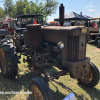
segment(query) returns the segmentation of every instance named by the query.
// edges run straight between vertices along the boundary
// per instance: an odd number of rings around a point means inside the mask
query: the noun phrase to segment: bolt
[[[78,67],[75,68],[78,69]]]
[[[85,65],[83,65],[83,68],[85,68]]]
[[[83,74],[83,72],[81,72],[80,75],[81,77]]]
[[[84,44],[84,43],[82,43],[81,45],[83,48]]]
[[[78,73],[78,71],[75,72]]]

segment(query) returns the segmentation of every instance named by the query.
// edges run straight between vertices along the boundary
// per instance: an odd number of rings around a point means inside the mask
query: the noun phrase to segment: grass
[[[54,79],[54,80],[49,82],[49,86],[52,91],[53,94],[55,99],[53,100],[63,100],[63,98],[67,96],[69,93],[73,92],[75,95],[75,100],[100,100],[100,82],[93,88],[89,88],[81,85],[79,84],[78,84],[77,80],[70,78],[70,76],[68,75],[64,75],[66,76],[62,76],[57,80],[58,79]],[[6,91],[10,92],[12,91],[19,92],[17,91],[26,92],[30,91],[28,89],[28,85],[31,79],[35,77],[37,77],[37,75],[29,70],[27,67],[27,63],[23,63],[22,58],[21,61],[20,59],[21,63],[21,64],[17,65],[19,66],[19,72],[17,77],[16,75],[16,78],[12,80],[6,79],[3,77],[1,73],[0,74],[0,92],[3,91],[8,92]],[[98,68],[100,71],[100,50],[94,46],[94,45],[90,43],[91,44],[87,44],[87,51],[86,56],[91,58],[91,60]],[[30,100],[29,95],[27,94],[0,94],[0,100]],[[50,68],[45,69],[51,73],[55,70],[56,71],[58,71],[58,69],[54,67],[50,67]],[[40,76],[43,77],[43,76],[44,75]],[[22,57],[23,59],[23,56]]]

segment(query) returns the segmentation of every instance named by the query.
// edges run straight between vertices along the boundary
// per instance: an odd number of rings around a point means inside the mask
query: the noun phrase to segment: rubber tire
[[[98,44],[98,48],[100,48],[100,40],[98,40],[97,43]]]
[[[7,78],[15,78],[15,77],[18,72],[18,68],[17,61],[18,63],[17,52],[16,54],[15,49],[12,43],[9,39],[5,38],[1,40],[0,43],[0,48],[4,49],[3,50],[6,62],[6,70],[5,74],[4,71],[2,67],[1,62],[0,64],[2,75]]]
[[[93,74],[93,80],[89,83],[85,83],[79,78],[77,79],[79,83],[87,87],[92,88],[98,84],[99,80],[99,71],[97,67],[94,63],[90,62],[90,68]]]
[[[31,92],[32,91],[31,86],[34,85],[38,87],[38,88],[41,92],[44,100],[54,100],[54,98],[51,91],[46,82],[42,79],[38,77],[37,77],[35,78],[34,78],[30,81],[29,86],[29,91]],[[31,100],[34,100],[34,97],[33,99],[32,94],[28,95],[30,96]]]
[[[13,40],[14,46],[17,48],[15,49],[17,53],[21,53],[21,46],[17,39],[15,39],[17,38],[13,36]]]

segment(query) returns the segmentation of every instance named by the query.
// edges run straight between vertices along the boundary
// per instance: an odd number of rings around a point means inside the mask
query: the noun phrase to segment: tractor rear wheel
[[[95,64],[91,62],[90,63],[90,69],[89,73],[85,75],[85,76],[77,79],[79,83],[83,85],[91,88],[97,85],[99,81],[99,71]]]
[[[18,63],[17,52],[16,54],[15,49],[12,43],[9,39],[5,38],[1,40],[0,43],[0,63],[1,71],[4,77],[9,78],[14,78],[18,72],[18,68],[17,61]]]
[[[54,100],[53,97],[53,96],[50,89],[47,84],[43,79],[36,77],[38,78],[33,78],[30,83],[29,86],[29,91],[33,93],[31,95],[30,93],[30,98],[33,100]]]

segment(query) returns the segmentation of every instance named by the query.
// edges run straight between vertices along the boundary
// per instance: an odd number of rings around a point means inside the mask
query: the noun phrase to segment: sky
[[[57,0],[58,4],[59,3],[56,12],[55,10],[55,14],[51,14],[53,15],[47,17],[48,20],[46,21],[49,22],[54,20],[54,18],[58,18],[59,16],[59,7],[62,2],[65,9],[64,10],[64,14],[69,14],[67,13],[73,12],[71,11],[78,13],[79,15],[81,11],[82,13],[82,15],[86,15],[92,17],[100,17],[100,0]],[[2,4],[1,0],[0,1],[0,7],[3,7],[3,2]],[[45,0],[41,0],[39,1],[45,2]],[[30,1],[32,0],[27,0]],[[14,3],[14,0],[13,1]]]
[[[53,20],[55,19],[53,18],[58,18],[59,16],[59,7],[61,3],[63,3],[63,6],[66,6],[64,7],[65,9],[64,14],[69,14],[67,13],[73,12],[71,11],[78,13],[79,15],[81,11],[82,13],[82,15],[86,15],[92,17],[100,17],[100,0],[56,0],[59,2],[59,6],[58,5],[57,9],[55,13],[57,14],[52,14],[52,16],[48,16],[48,22],[52,21]]]

